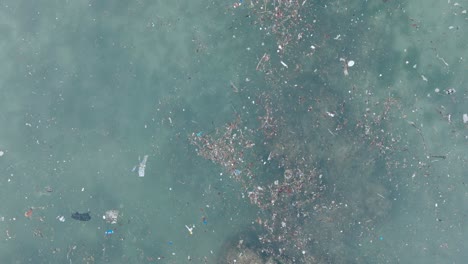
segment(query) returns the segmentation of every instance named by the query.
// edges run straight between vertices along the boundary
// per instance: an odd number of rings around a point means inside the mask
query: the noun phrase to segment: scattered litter
[[[260,70],[262,63],[269,61],[270,57],[267,53],[264,53],[264,54],[259,61],[256,67],[257,72],[259,70]]]
[[[279,62],[286,68],[288,68],[288,65],[282,61]]]
[[[349,60],[347,64],[349,68],[350,67],[352,67],[356,64],[355,63],[353,60]]]
[[[64,216],[58,216],[55,218],[61,222],[65,222],[65,220],[66,220]]]
[[[445,90],[445,93],[448,95],[454,94],[456,91],[454,88],[449,88]]]
[[[0,150],[0,156],[1,158],[4,154],[4,151]]]
[[[143,160],[141,160],[139,165],[138,172],[139,177],[143,177],[145,176],[145,172],[146,164],[148,157],[148,155],[144,155]]]
[[[427,82],[429,80],[423,75],[421,75],[422,80]]]
[[[112,235],[113,233],[114,235],[114,230],[110,229],[106,231],[105,230],[105,235],[108,236]]]
[[[444,58],[440,57],[439,56],[437,53],[436,57],[444,63],[446,67],[447,66],[448,68],[449,65],[445,60]]]
[[[348,76],[349,75],[348,68],[348,62],[347,64],[346,59],[342,58],[338,59],[343,63],[343,72],[345,76]]]
[[[31,207],[29,210],[24,213],[24,216],[27,218],[31,218],[33,213],[33,209]]]
[[[191,235],[193,235],[193,230],[195,227],[195,225],[192,225],[192,227],[190,227],[186,225],[185,226],[186,228],[190,234]]]
[[[463,114],[463,123],[466,123],[464,124],[468,123],[468,114],[464,113],[466,114]]]
[[[103,220],[104,220],[108,223],[112,224],[116,224],[118,220],[119,212],[118,210],[107,210],[103,216]]]
[[[235,84],[231,81],[230,82],[230,86],[234,92],[237,92],[235,93],[239,92],[239,90]],[[203,132],[198,132],[201,133]]]

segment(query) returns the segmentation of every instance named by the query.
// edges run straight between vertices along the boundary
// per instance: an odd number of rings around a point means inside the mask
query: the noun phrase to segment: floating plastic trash
[[[193,230],[195,227],[193,224],[192,227],[190,227],[187,225],[185,225],[185,226],[188,231],[190,235],[193,235]]]
[[[145,175],[145,171],[147,159],[148,159],[148,155],[145,155],[141,161],[138,168],[138,173],[139,177],[144,177]]]
[[[103,216],[103,219],[108,223],[112,224],[116,224],[118,220],[119,212],[118,210],[107,210]]]
[[[24,216],[27,218],[31,218],[33,213],[33,209],[31,207],[29,210],[24,213]]]

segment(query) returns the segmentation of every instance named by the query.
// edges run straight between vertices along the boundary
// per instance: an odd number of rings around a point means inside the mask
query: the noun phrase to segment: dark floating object
[[[88,221],[92,218],[91,217],[88,212],[86,213],[82,213],[76,212],[74,213],[73,213],[71,217],[76,220],[83,221]]]

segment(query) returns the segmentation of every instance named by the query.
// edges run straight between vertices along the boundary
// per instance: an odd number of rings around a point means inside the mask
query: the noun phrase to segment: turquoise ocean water
[[[462,116],[468,113],[467,3],[448,1],[319,1],[315,0],[171,1],[2,1],[0,4],[0,200],[0,263],[234,263],[231,255],[243,240],[266,263],[467,263],[468,189],[467,121]],[[215,152],[211,144],[238,119],[239,129],[225,143],[233,148]],[[107,210],[119,210],[119,223],[111,225],[101,218]],[[148,154],[144,178],[132,170]],[[291,177],[302,184],[281,187],[278,197],[270,195],[279,183],[291,183]],[[70,217],[73,212],[90,213],[91,221],[81,222]],[[312,181],[299,180],[310,171]],[[259,200],[252,200],[254,192],[260,193]],[[271,230],[267,223],[277,223]]]

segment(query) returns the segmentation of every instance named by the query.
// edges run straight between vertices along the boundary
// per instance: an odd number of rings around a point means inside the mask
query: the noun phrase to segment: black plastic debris
[[[71,217],[76,220],[83,221],[89,221],[91,218],[90,214],[88,212],[86,213],[82,213],[76,212],[74,213],[73,213]]]

